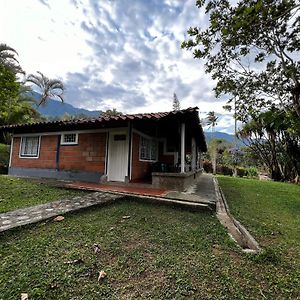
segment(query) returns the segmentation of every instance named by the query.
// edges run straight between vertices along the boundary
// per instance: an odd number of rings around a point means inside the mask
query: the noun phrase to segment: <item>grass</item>
[[[35,183],[28,180],[10,176],[0,175],[0,213],[2,213],[17,209],[49,202],[65,198],[73,197],[84,194],[84,192],[64,189],[53,187],[49,187],[42,183]]]
[[[271,252],[257,259],[241,252],[230,239],[224,229],[212,213],[187,211],[169,206],[163,206],[147,203],[141,200],[128,199],[104,206],[99,206],[75,213],[67,214],[62,222],[49,221],[14,229],[0,234],[0,299],[19,299],[21,292],[28,292],[30,300],[39,299],[161,299],[297,299],[299,282],[297,275],[297,259],[293,262],[285,259],[269,260]],[[99,283],[97,279],[99,270],[104,270],[108,276]],[[98,244],[101,249],[99,253],[94,253],[93,244]],[[130,219],[122,219],[126,214]],[[284,247],[293,246],[292,242]]]
[[[285,276],[291,279],[295,279],[299,288],[300,284],[300,186],[293,184],[269,181],[261,181],[253,179],[248,179],[236,178],[225,176],[219,176],[218,180],[227,200],[231,213],[252,233],[259,243],[264,249],[262,253],[254,258],[257,260],[266,261],[270,260],[285,265],[288,271]],[[297,297],[300,299],[300,292]]]
[[[300,253],[300,186],[293,184],[269,181],[261,181],[253,179],[246,179],[223,176],[219,176],[218,181],[225,195],[230,208],[231,213],[247,227],[255,236],[264,247],[271,246],[280,244],[283,247],[288,247],[291,252],[291,247],[296,249],[294,251]]]

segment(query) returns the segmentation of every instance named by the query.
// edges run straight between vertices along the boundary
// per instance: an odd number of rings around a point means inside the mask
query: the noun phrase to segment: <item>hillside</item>
[[[235,139],[233,134],[229,134],[221,132],[215,132],[214,134],[214,138],[219,139],[223,139],[230,143],[234,143],[234,141]],[[207,132],[204,132],[207,144],[212,138],[212,133],[209,131],[205,131]]]
[[[37,109],[43,116],[50,117],[61,117],[66,113],[73,116],[79,116],[93,117],[97,117],[100,115],[101,111],[93,111],[74,107],[74,106],[68,103],[59,101],[52,99],[50,99],[45,106],[41,106]],[[35,99],[39,99],[40,98],[40,94],[36,92],[30,92],[31,96]]]
[[[229,134],[222,132],[215,132],[214,134],[214,138],[219,139],[223,139],[229,143],[234,144],[235,140],[235,138],[234,134]],[[212,138],[212,133],[208,131],[207,131],[205,132],[204,132],[207,144]],[[238,146],[245,146],[245,144],[239,140],[237,139]]]

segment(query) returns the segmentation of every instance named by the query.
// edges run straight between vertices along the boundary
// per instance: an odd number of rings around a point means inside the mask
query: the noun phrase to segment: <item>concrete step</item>
[[[157,203],[169,205],[175,205],[181,207],[182,207],[193,210],[202,210],[215,211],[215,209],[210,206],[210,205],[206,203],[194,202],[182,200],[168,198],[162,197],[157,197],[138,195],[137,196],[130,194],[125,195],[131,198],[145,200]]]

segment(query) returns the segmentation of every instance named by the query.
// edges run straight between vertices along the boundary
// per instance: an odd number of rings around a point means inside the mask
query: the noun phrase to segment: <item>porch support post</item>
[[[185,171],[185,123],[182,123],[181,126],[181,173],[184,173]]]
[[[14,144],[14,137],[12,134],[10,149],[9,165],[9,169],[11,167],[12,161],[13,148]]]
[[[196,168],[196,157],[197,153],[196,146],[196,142],[194,137],[192,137],[191,142],[191,150],[192,148],[191,155],[192,155],[191,160],[191,165],[193,172]]]

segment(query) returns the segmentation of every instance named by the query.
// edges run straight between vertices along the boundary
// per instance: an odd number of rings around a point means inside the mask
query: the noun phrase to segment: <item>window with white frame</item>
[[[66,133],[61,135],[61,145],[74,145],[78,144],[78,134],[76,133]]]
[[[140,160],[156,161],[157,159],[157,141],[152,139],[146,138],[141,136],[140,139]]]
[[[26,157],[37,158],[39,155],[39,151],[40,137],[38,136],[35,136],[31,137],[22,137],[21,140],[20,157]]]

